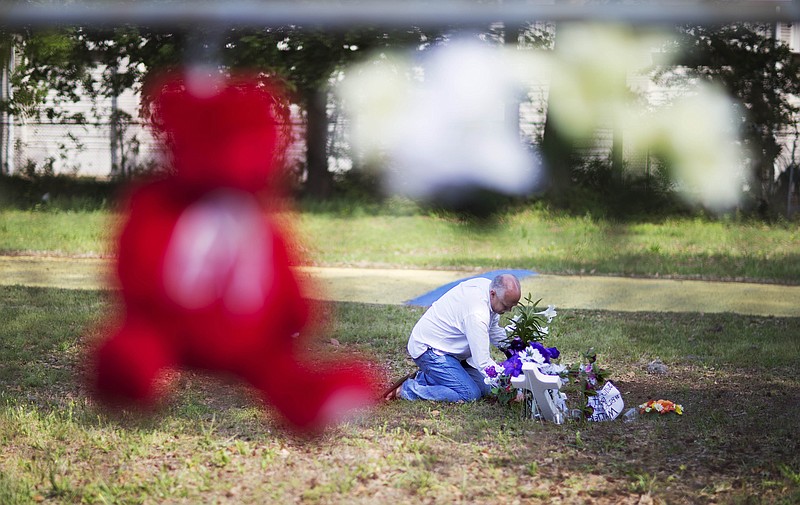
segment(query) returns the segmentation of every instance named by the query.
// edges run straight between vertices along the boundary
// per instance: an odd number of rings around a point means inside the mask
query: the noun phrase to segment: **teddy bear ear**
[[[282,115],[287,108],[274,86],[268,86],[257,76],[243,75],[214,79],[204,87],[199,87],[183,74],[172,73],[148,86],[149,109],[151,113],[151,124],[170,154],[177,176],[188,184],[224,186],[251,191],[260,189],[266,184],[269,176],[279,168],[278,163],[287,143],[282,140],[283,125],[287,124]]]

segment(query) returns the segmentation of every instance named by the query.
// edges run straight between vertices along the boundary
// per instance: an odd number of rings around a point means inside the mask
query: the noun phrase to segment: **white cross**
[[[528,362],[524,362],[522,366],[522,373],[517,377],[512,377],[511,382],[513,386],[519,389],[525,389],[531,392],[542,416],[547,420],[557,424],[562,424],[564,421],[564,414],[558,407],[554,399],[554,395],[560,395],[559,390],[562,384],[560,376],[543,374],[535,363]]]

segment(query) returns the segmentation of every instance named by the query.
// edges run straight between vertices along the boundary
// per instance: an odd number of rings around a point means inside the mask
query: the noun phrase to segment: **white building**
[[[54,104],[55,94],[51,93],[44,107],[56,107],[66,119],[57,119],[50,121],[45,118],[12,116],[8,114],[1,114],[2,128],[0,132],[0,169],[5,173],[22,173],[33,171],[41,173],[67,174],[102,178],[143,168],[154,162],[157,156],[156,143],[139,119],[139,95],[129,90],[116,97],[98,97],[95,101],[88,97],[77,102]],[[3,98],[12,97],[14,91],[9,84],[9,73],[13,71],[13,64],[19,63],[17,55],[7,69],[3,69],[0,90]],[[101,76],[105,69],[101,67],[94,71]],[[112,128],[114,117],[119,118],[116,128]]]

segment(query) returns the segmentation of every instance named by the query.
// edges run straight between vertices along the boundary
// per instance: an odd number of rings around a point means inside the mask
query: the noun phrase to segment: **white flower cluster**
[[[525,92],[523,84],[513,72],[508,53],[474,40],[459,39],[421,54],[383,53],[374,60],[351,69],[338,89],[343,102],[351,113],[351,139],[369,161],[385,165],[384,181],[390,192],[418,199],[427,199],[443,192],[453,195],[460,189],[479,187],[507,194],[522,195],[533,191],[540,173],[537,158],[519,139],[518,132],[512,123],[504,119],[504,108]]]
[[[545,365],[545,358],[539,350],[531,346],[530,346],[525,349],[517,353],[523,363],[526,362],[532,362],[538,365]]]
[[[500,379],[504,373],[504,368],[496,364],[492,366],[494,367],[495,375],[491,376],[487,375],[484,379],[484,383],[492,388],[500,387]]]
[[[652,64],[652,52],[665,44],[666,36],[657,32],[645,33],[611,25],[559,25],[556,51],[520,51],[457,39],[424,53],[382,53],[372,60],[348,70],[337,89],[351,117],[351,139],[368,160],[388,167],[384,178],[390,192],[423,199],[454,188],[476,186],[508,194],[526,194],[543,179],[537,157],[523,147],[514,124],[503,117],[506,107],[535,88],[549,88],[548,105],[560,132],[573,140],[588,139],[598,128],[613,125],[624,133],[626,148],[658,155],[671,164],[674,180],[687,199],[720,211],[736,205],[746,182],[744,172],[745,154],[734,128],[734,105],[722,90],[699,84],[693,89],[688,85],[669,107],[643,107],[630,90],[644,91],[653,83],[643,71]]]
[[[539,368],[542,373],[546,375],[559,375],[567,369],[563,365],[552,363],[539,363]],[[568,383],[568,378],[562,378],[562,383],[564,384]]]

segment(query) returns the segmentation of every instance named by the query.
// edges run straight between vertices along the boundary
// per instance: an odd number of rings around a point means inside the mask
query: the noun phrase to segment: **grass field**
[[[562,349],[564,363],[573,362],[588,346],[594,346],[629,408],[649,399],[667,398],[685,406],[684,416],[644,417],[632,422],[544,424],[522,419],[518,409],[486,401],[457,405],[417,402],[385,403],[312,440],[283,431],[272,411],[236,380],[186,371],[175,374],[174,392],[154,415],[127,412],[112,414],[96,406],[83,385],[87,348],[97,336],[95,326],[116,306],[110,292],[0,286],[0,503],[795,503],[800,501],[800,378],[800,318],[755,317],[732,314],[560,311],[549,343]],[[528,210],[503,217],[497,227],[486,229],[431,215],[397,212],[372,213],[357,209],[343,213],[304,213],[297,217],[312,262],[335,265],[524,267],[547,271],[758,279],[797,284],[799,279],[797,225],[676,219],[653,223],[621,223]],[[407,336],[422,308],[333,302],[322,307],[330,319],[311,351],[335,357],[355,354],[366,357],[387,383],[411,368],[403,353]],[[104,254],[114,217],[106,212],[1,212],[0,247],[4,253]],[[647,374],[646,365],[658,358],[669,368],[666,374]]]
[[[302,240],[306,259],[314,264],[441,268],[523,268],[545,273],[575,273],[747,280],[800,284],[800,226],[791,222],[768,225],[760,222],[695,218],[674,218],[651,222],[640,221],[622,222],[584,216],[578,217],[536,209],[520,210],[499,217],[494,225],[479,226],[443,216],[426,214],[407,206],[390,207],[381,211],[358,205],[334,211],[298,213],[289,217]],[[0,209],[0,253],[41,253],[73,255],[100,255],[113,253],[111,242],[119,219],[118,215],[104,211],[32,212]]]
[[[800,499],[800,453],[796,434],[800,426],[797,368],[799,320],[718,315],[574,311],[559,316],[551,343],[564,350],[563,362],[571,362],[588,344],[595,345],[629,406],[660,397],[674,400],[686,408],[683,417],[641,418],[634,422],[544,424],[522,419],[517,406],[502,406],[485,401],[460,405],[400,402],[381,405],[313,440],[300,438],[282,430],[268,407],[266,411],[248,390],[231,378],[214,378],[187,371],[178,376],[174,393],[156,415],[144,416],[131,412],[112,415],[94,405],[80,379],[85,368],[84,351],[94,336],[92,328],[113,305],[108,293],[16,287],[0,288],[0,320],[4,321],[0,382],[0,503],[441,503],[643,503],[763,503],[793,503]],[[312,350],[329,354],[331,360],[342,354],[367,356],[387,380],[409,369],[402,352],[408,332],[421,313],[420,308],[343,303],[324,306],[334,320]],[[648,375],[644,365],[658,356],[670,367],[667,375]]]

